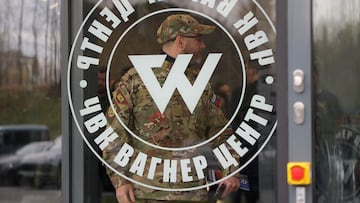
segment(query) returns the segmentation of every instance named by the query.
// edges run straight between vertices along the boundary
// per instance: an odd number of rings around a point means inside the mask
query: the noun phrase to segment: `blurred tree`
[[[35,81],[37,81],[38,75],[39,75],[38,52],[38,32],[39,30],[37,26],[37,21],[38,13],[37,15],[38,9],[38,1],[34,1],[33,17],[32,24],[32,31],[34,39],[33,41],[34,51],[34,58],[31,70],[31,73],[28,75],[32,78],[29,78],[30,85],[34,85]]]
[[[21,0],[20,3],[20,12],[19,23],[18,40],[18,53],[16,67],[17,65],[16,69],[18,70],[18,78],[17,85],[22,85],[22,79],[23,81],[22,74],[22,64],[21,60],[22,56],[22,41],[23,23],[24,5],[24,0]]]

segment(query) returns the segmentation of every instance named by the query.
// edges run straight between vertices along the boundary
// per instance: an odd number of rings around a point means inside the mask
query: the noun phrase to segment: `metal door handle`
[[[293,106],[294,112],[294,122],[299,125],[303,123],[304,123],[305,115],[304,116],[305,112],[305,107],[303,102],[297,101],[299,102],[295,102]]]
[[[293,76],[293,88],[296,93],[302,93],[304,90],[304,72],[300,69],[296,69],[295,71],[294,69]]]

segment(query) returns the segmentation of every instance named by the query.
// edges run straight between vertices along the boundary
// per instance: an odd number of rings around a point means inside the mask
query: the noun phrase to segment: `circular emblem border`
[[[174,188],[176,189],[168,188],[158,187],[146,184],[143,183],[130,178],[119,172],[115,169],[102,158],[94,149],[85,136],[79,123],[77,119],[76,120],[76,115],[74,110],[73,101],[71,94],[71,80],[72,58],[74,54],[75,45],[81,33],[84,26],[88,19],[102,2],[103,1],[99,1],[89,12],[81,24],[72,44],[71,50],[69,56],[68,68],[67,77],[67,85],[69,106],[76,126],[78,129],[78,131],[81,135],[83,140],[95,156],[107,167],[123,178],[131,182],[140,186],[156,190],[172,192],[179,191],[189,191],[201,189],[205,188],[209,186],[215,185],[226,179],[227,177],[232,176],[238,173],[251,162],[255,159],[267,144],[271,138],[276,129],[277,125],[277,121],[275,121],[268,136],[263,143],[249,160],[236,170],[230,174],[214,182],[207,184],[199,186],[186,188]],[[269,17],[264,10],[258,3],[256,0],[251,0],[260,10],[263,14],[273,30],[276,35],[276,30],[274,26]],[[108,82],[108,74],[106,79]]]

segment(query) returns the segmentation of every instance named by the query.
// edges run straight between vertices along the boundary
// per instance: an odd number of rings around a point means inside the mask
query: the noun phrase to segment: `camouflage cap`
[[[159,44],[162,44],[170,40],[172,40],[176,38],[176,36],[180,35],[184,36],[192,34],[199,35],[209,34],[213,32],[216,28],[213,26],[201,24],[195,19],[189,15],[182,14],[178,14],[176,15],[171,15],[166,18],[162,23],[158,29],[157,32],[157,40]]]

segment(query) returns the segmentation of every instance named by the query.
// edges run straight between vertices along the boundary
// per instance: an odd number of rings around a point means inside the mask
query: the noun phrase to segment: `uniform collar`
[[[171,63],[174,63],[175,62],[175,58],[171,57],[172,56],[167,55],[165,60],[166,60]]]
[[[166,54],[166,56],[165,60],[171,63],[174,63],[175,62],[175,58],[174,58],[166,53],[162,51],[161,54]]]

